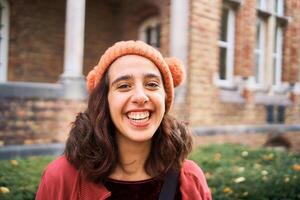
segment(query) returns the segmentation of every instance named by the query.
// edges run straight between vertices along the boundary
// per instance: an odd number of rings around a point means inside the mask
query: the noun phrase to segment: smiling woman
[[[184,79],[184,68],[176,58],[166,59],[154,48],[140,41],[129,41],[117,43],[106,51],[99,62],[89,74],[87,78],[87,85],[90,93],[87,110],[83,113],[79,113],[72,127],[66,146],[64,155],[52,162],[44,172],[37,194],[36,199],[150,199],[192,199],[211,200],[211,194],[202,171],[195,163],[186,159],[191,150],[192,145],[191,134],[185,124],[175,119],[168,114],[172,106],[174,94],[174,87],[178,86]],[[169,188],[171,184],[175,188],[173,193]],[[172,193],[172,197],[165,198],[164,195]]]

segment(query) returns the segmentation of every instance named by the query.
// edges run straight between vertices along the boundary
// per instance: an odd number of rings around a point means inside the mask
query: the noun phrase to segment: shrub
[[[32,157],[25,159],[5,160],[0,161],[0,199],[7,200],[31,200],[35,198],[35,194],[37,190],[37,187],[41,177],[43,170],[48,163],[54,158],[52,157]]]
[[[214,200],[233,200],[237,199],[250,200],[268,200],[266,199],[279,200],[300,199],[300,155],[286,151],[262,148],[260,149],[255,149],[244,146],[227,144],[225,145],[212,145],[205,147],[197,148],[190,157],[193,160],[199,164],[205,173],[210,187],[212,191]],[[0,200],[25,200],[34,199],[37,188],[44,168],[54,157],[30,157],[25,159],[7,160],[0,161]]]
[[[190,158],[199,164],[205,173],[209,185],[212,191],[214,200],[220,199],[224,200],[241,199],[248,200],[259,199],[263,200],[268,199],[277,200],[300,199],[300,155],[282,150],[270,149],[263,148],[259,149],[253,149],[245,146],[225,144],[227,145],[213,145],[196,149],[193,153]]]

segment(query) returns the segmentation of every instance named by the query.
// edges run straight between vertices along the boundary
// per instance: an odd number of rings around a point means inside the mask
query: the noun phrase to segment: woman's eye
[[[152,87],[150,88],[155,88],[159,87],[159,84],[155,82],[150,82],[146,84],[148,85],[146,86]]]
[[[128,84],[120,84],[118,87],[118,89],[126,89],[130,87],[130,85]]]

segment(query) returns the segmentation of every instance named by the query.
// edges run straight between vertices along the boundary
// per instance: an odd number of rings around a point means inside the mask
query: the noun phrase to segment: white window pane
[[[235,13],[233,9],[224,5],[223,4],[221,16],[220,33],[220,38],[218,42],[219,50],[219,79],[224,81],[231,82],[233,78],[233,74],[234,70],[233,71],[234,63],[234,49],[235,27]]]
[[[263,19],[258,17],[257,19],[256,28],[256,45],[254,53],[255,53],[255,80],[257,84],[263,84],[263,79],[265,68],[264,60],[265,50],[265,42],[266,40],[265,35],[265,31],[266,23]]]
[[[274,11],[276,13],[279,15],[284,15],[284,0],[275,0]]]
[[[273,85],[277,85],[281,84],[282,72],[282,54],[283,34],[283,28],[278,25],[276,25],[275,36],[275,41],[273,55],[273,75],[272,79]]]
[[[266,10],[267,6],[266,2],[267,4],[266,0],[257,0],[256,3],[258,8],[262,10]]]

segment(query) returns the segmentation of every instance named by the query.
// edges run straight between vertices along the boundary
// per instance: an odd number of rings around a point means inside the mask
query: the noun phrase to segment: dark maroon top
[[[164,181],[153,178],[149,179],[140,181],[122,181],[110,179],[107,180],[104,184],[109,191],[111,191],[111,196],[107,199],[112,200],[142,200],[140,199],[147,200],[157,200],[159,197],[160,191],[162,187]],[[175,196],[175,200],[181,200],[181,194],[179,189],[179,185],[178,183],[177,190]]]

